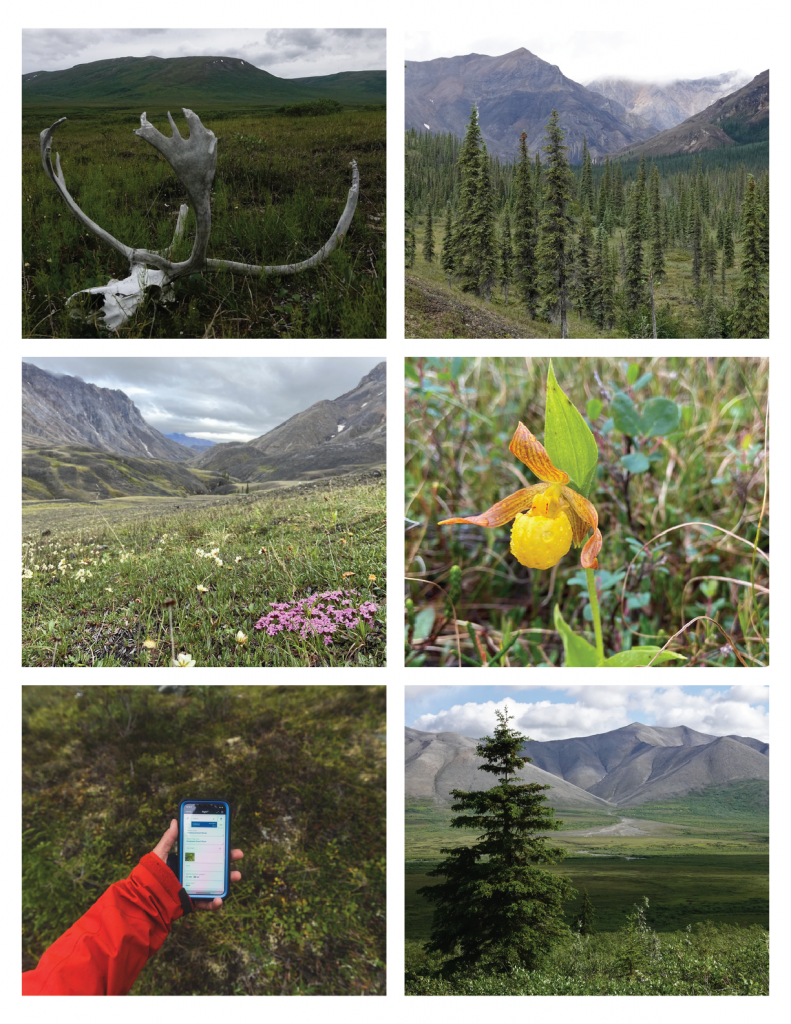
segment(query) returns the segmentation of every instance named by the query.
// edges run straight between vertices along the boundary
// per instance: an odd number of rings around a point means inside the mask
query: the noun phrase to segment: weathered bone
[[[100,313],[89,316],[75,309],[71,315],[89,319],[102,316],[106,327],[116,329],[132,316],[143,300],[148,288],[155,286],[160,289],[160,300],[167,302],[174,298],[172,283],[185,275],[204,270],[253,275],[293,274],[318,264],[342,241],[351,223],[359,196],[359,174],[356,161],[352,160],[352,183],[343,213],[329,240],[312,256],[302,262],[275,266],[263,266],[206,258],[211,226],[210,192],[216,166],[217,140],[215,134],[204,127],[196,113],[182,107],[190,132],[188,139],[183,139],[169,111],[167,116],[174,133],[170,138],[165,137],[147,120],[145,111],[141,116],[141,127],[134,132],[159,151],[171,166],[185,187],[196,212],[196,236],[191,255],[186,261],[175,263],[169,259],[184,230],[188,207],[181,205],[171,245],[164,252],[130,248],[101,228],[82,211],[68,192],[60,164],[60,156],[56,153],[56,170],[51,163],[51,142],[54,131],[66,118],[60,119],[39,135],[43,168],[77,219],[107,244],[122,254],[130,263],[130,276],[123,280],[111,279],[108,285],[84,290],[67,299],[67,305],[78,305],[80,295],[104,295],[104,304]]]

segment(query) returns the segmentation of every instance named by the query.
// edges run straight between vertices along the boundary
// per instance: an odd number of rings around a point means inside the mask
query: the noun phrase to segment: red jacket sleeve
[[[133,870],[129,877],[112,885],[81,918],[45,951],[35,969],[23,974],[23,995],[112,995],[127,994],[146,962],[163,944],[171,929],[172,922],[184,914],[178,895],[181,886],[171,869],[154,853],[147,853]]]

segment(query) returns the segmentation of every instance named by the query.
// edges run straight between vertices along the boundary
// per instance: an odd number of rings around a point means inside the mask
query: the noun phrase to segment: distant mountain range
[[[524,130],[531,156],[544,145],[545,128],[553,109],[558,111],[571,163],[581,162],[584,136],[594,161],[602,161],[606,155],[651,152],[649,141],[705,110],[750,86],[741,71],[693,80],[678,80],[667,84],[641,83],[615,78],[600,78],[584,86],[565,76],[560,69],[523,48],[498,56],[474,54],[423,61],[406,61],[405,127],[464,137],[472,106],[477,108],[481,133],[490,153],[510,161],[518,156],[519,137]],[[723,114],[714,123],[718,130],[708,133],[714,146],[759,140],[754,127],[734,134],[728,130],[729,115]],[[667,139],[660,147],[662,152],[696,152],[687,138],[679,136],[675,150]],[[768,117],[768,72],[766,110]]]
[[[627,807],[679,797],[691,792],[751,779],[769,780],[769,745],[758,740],[737,736],[716,737],[684,727],[653,727],[635,723],[616,730],[591,736],[551,741],[528,741],[522,752],[534,760],[518,773],[521,780],[552,786],[549,798],[554,807],[570,809]],[[497,783],[491,775],[477,770],[483,761],[474,754],[478,740],[455,733],[428,733],[406,728],[406,798],[429,799],[444,805],[451,804],[450,790],[485,790]]]
[[[69,105],[140,107],[149,112],[157,107],[193,107],[211,109],[221,106],[275,106],[325,98],[348,104],[383,104],[386,98],[386,72],[382,70],[358,71],[294,79],[281,79],[238,58],[225,56],[191,56],[171,58],[149,56],[116,58],[81,64],[65,70],[32,72],[22,75],[22,104],[65,107]]]
[[[196,458],[194,465],[217,472],[225,472],[242,481],[257,482],[268,480],[299,479],[385,463],[386,446],[386,362],[381,362],[350,391],[333,400],[322,400],[251,442],[218,444]]]
[[[621,78],[604,77],[585,83],[587,88],[621,104],[630,113],[640,116],[660,130],[671,128],[704,109],[716,101],[734,92],[750,82],[750,76],[738,71],[730,71],[717,76],[693,80],[677,80],[661,84],[635,81]]]
[[[212,442],[205,439],[197,438],[181,433],[167,433],[164,436],[194,451],[201,451],[213,446],[215,442]]]
[[[645,153],[647,158],[683,153],[697,153],[712,149],[769,140],[769,70],[763,72],[737,91],[718,100],[681,123],[660,133],[643,143],[627,146],[613,154],[616,158],[636,158]]]

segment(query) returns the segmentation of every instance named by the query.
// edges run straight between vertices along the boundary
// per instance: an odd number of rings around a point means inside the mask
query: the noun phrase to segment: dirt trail
[[[667,832],[668,828],[673,828],[666,823],[643,819],[633,819],[622,817],[618,822],[612,825],[599,827],[591,829],[584,829],[563,831],[563,837],[612,837],[647,836]]]
[[[406,274],[405,337],[410,338],[442,337],[461,338],[506,338],[535,337],[500,314],[464,302],[461,291],[452,294],[413,275]]]

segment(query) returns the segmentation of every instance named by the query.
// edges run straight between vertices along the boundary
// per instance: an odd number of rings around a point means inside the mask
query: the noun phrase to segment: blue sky
[[[494,711],[507,705],[510,713],[516,716],[514,726],[538,741],[602,733],[636,722],[665,727],[684,725],[701,732],[716,735],[736,734],[769,741],[769,687],[764,685],[718,686],[581,685],[577,686],[508,686],[504,685],[440,686],[407,686],[405,692],[406,725],[427,732],[449,731],[475,737],[490,734],[496,723]]]

